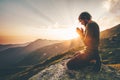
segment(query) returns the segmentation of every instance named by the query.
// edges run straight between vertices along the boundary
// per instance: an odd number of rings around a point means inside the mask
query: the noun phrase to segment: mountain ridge
[[[21,47],[27,46],[29,43],[25,43],[23,44],[0,44],[0,52],[10,48]]]
[[[0,52],[0,61],[1,65],[0,63],[0,68],[3,67],[3,68],[8,66],[11,65],[15,64],[23,59],[25,58],[23,57],[25,57],[30,53],[35,50],[37,50],[37,49],[51,44],[51,45],[60,41],[53,41],[53,43],[51,39],[51,41],[47,40],[37,39],[39,40],[34,41],[23,47],[12,47],[7,49]],[[42,44],[42,46],[39,45]],[[43,43],[44,41],[44,45]]]
[[[115,36],[120,35],[120,24],[117,25],[111,28],[105,30],[101,32],[100,37],[100,39],[109,38],[113,36]]]

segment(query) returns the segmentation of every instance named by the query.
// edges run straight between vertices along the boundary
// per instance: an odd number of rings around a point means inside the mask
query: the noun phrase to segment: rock
[[[58,63],[54,65],[52,65],[49,67],[43,70],[37,74],[30,78],[28,79],[31,80],[120,80],[120,73],[115,70],[115,69],[110,67],[103,64],[102,63],[101,70],[101,71],[97,73],[92,72],[92,71],[87,68],[80,70],[76,71],[72,70],[68,70],[63,64],[68,61],[66,60],[63,61]]]

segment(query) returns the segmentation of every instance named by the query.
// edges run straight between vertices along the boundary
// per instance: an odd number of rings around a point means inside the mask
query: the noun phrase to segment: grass
[[[120,64],[108,64],[108,66],[115,68],[115,69],[120,70]]]

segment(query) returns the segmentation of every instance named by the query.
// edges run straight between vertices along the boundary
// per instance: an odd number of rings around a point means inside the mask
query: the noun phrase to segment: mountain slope
[[[101,71],[97,74],[90,71],[89,72],[89,68],[82,69],[82,72],[81,70],[79,71],[72,71],[72,73],[67,70],[66,70],[65,66],[64,66],[67,61],[72,57],[77,50],[79,50],[83,49],[83,47],[79,47],[79,48],[72,49],[67,52],[63,54],[58,55],[49,59],[48,59],[42,63],[31,66],[27,68],[21,72],[18,73],[10,77],[9,76],[9,80],[28,80],[28,78],[30,78],[29,80],[49,80],[47,79],[52,80],[84,80],[82,79],[89,80],[112,80],[114,77],[114,80],[118,80],[120,79],[119,75],[120,77],[120,73],[116,71],[116,70],[105,65],[102,65],[102,67]],[[5,80],[7,80],[6,78]]]
[[[24,46],[24,50],[26,50],[28,54],[30,52],[36,50],[42,47],[50,45],[56,43],[60,43],[62,41],[52,40],[40,39],[38,39],[32,42],[28,45],[25,47]],[[25,52],[25,53],[26,53],[26,52]]]
[[[33,51],[39,49],[37,48],[41,48],[48,45],[60,42],[60,41],[45,40],[39,39],[33,42],[29,43],[30,44],[24,47],[19,47],[9,48],[0,52],[0,64],[1,62],[0,67],[0,68],[4,68],[15,64],[22,60]]]
[[[30,78],[28,79],[31,80],[114,80],[112,79],[117,80],[119,80],[120,78],[120,73],[116,70],[112,68],[105,65],[102,65],[101,71],[99,73],[95,73],[91,71],[89,70],[91,69],[85,68],[81,70],[76,71],[70,70],[69,71],[66,67],[65,69],[65,66],[62,64],[68,61],[67,60],[63,60],[65,61],[62,61],[54,65],[52,65],[49,67],[43,70],[37,74]]]
[[[109,64],[107,63],[111,64],[112,63],[113,64],[120,63],[120,24],[118,25],[117,25],[112,28],[106,30],[102,32],[101,33],[100,49],[101,57],[102,55],[103,62]]]
[[[55,43],[57,44],[50,45],[40,48],[36,50],[31,53],[20,62],[17,64],[21,65],[25,65],[24,66],[37,64],[44,61],[49,58],[53,57],[57,55],[62,54],[67,51],[73,48],[80,46],[82,46],[82,45],[79,41],[79,39],[72,39],[74,40],[69,40],[59,43]]]
[[[5,69],[4,72],[4,74],[1,74],[0,75],[2,75],[2,77],[0,77],[0,79],[9,80],[7,79],[12,80],[29,80],[27,79],[34,75],[38,73],[40,71],[51,65],[52,65],[64,59],[70,58],[70,57],[74,55],[73,53],[77,50],[83,49],[83,47],[79,47],[79,48],[72,49],[62,54],[61,54],[48,58],[44,61],[41,63],[40,61],[38,64],[26,66],[18,66],[14,67],[14,69],[12,69],[12,71],[8,69],[7,70],[7,71]],[[8,74],[8,71],[9,70],[10,73]],[[13,73],[14,70],[17,71]],[[5,71],[7,72],[7,73],[5,73]]]
[[[83,44],[80,44],[79,39],[78,40],[74,39],[76,40],[72,40],[72,41],[70,40],[63,42],[50,45],[40,48],[30,53],[28,53],[28,55],[24,57],[25,56],[21,56],[23,59],[20,61],[18,62],[17,60],[19,59],[16,59],[17,62],[12,66],[4,67],[0,68],[0,70],[4,71],[1,73],[0,74],[1,76],[2,74],[2,79],[8,78],[6,80],[10,77],[14,75],[15,75],[17,75],[17,76],[16,77],[18,79],[14,79],[16,78],[14,76],[14,78],[10,80],[17,80],[19,79],[17,77],[18,75],[17,74],[23,75],[21,73],[21,72],[25,72],[25,74],[27,69],[27,73],[32,72],[28,70],[31,69],[29,70],[33,70],[37,68],[39,69],[41,65],[43,68],[44,66],[42,63],[46,64],[44,65],[49,65],[45,63],[52,63],[50,62],[52,61],[48,62],[50,61],[48,60],[50,59],[57,55],[62,54],[64,55],[64,51],[65,52],[70,49],[74,47],[78,47],[76,46],[81,45]],[[30,76],[30,74],[26,74],[29,75],[26,77]],[[23,77],[25,76],[21,76],[20,78]],[[13,60],[15,63],[14,59],[13,57]],[[35,74],[37,73],[35,70]],[[15,56],[16,55],[12,56],[15,57]],[[9,58],[8,61],[10,61]],[[13,50],[15,50],[14,48]],[[17,56],[19,56],[18,54]],[[56,58],[55,59],[56,61]]]
[[[28,45],[30,43],[27,43],[23,44],[8,44],[6,45],[0,44],[0,51],[6,50],[6,49],[10,48],[19,47],[23,47]]]
[[[114,36],[119,36],[120,34],[120,24],[117,25],[109,29],[105,30],[101,32],[100,37],[102,39],[106,38],[110,38]]]

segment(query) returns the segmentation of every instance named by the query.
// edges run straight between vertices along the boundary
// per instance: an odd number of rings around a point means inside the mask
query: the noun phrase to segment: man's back
[[[96,24],[98,23],[96,23],[92,21],[88,23],[85,28],[86,28],[84,36],[84,41],[83,41],[85,45],[86,49],[94,50],[98,50],[99,42],[99,32],[100,34],[99,30],[99,26]]]

